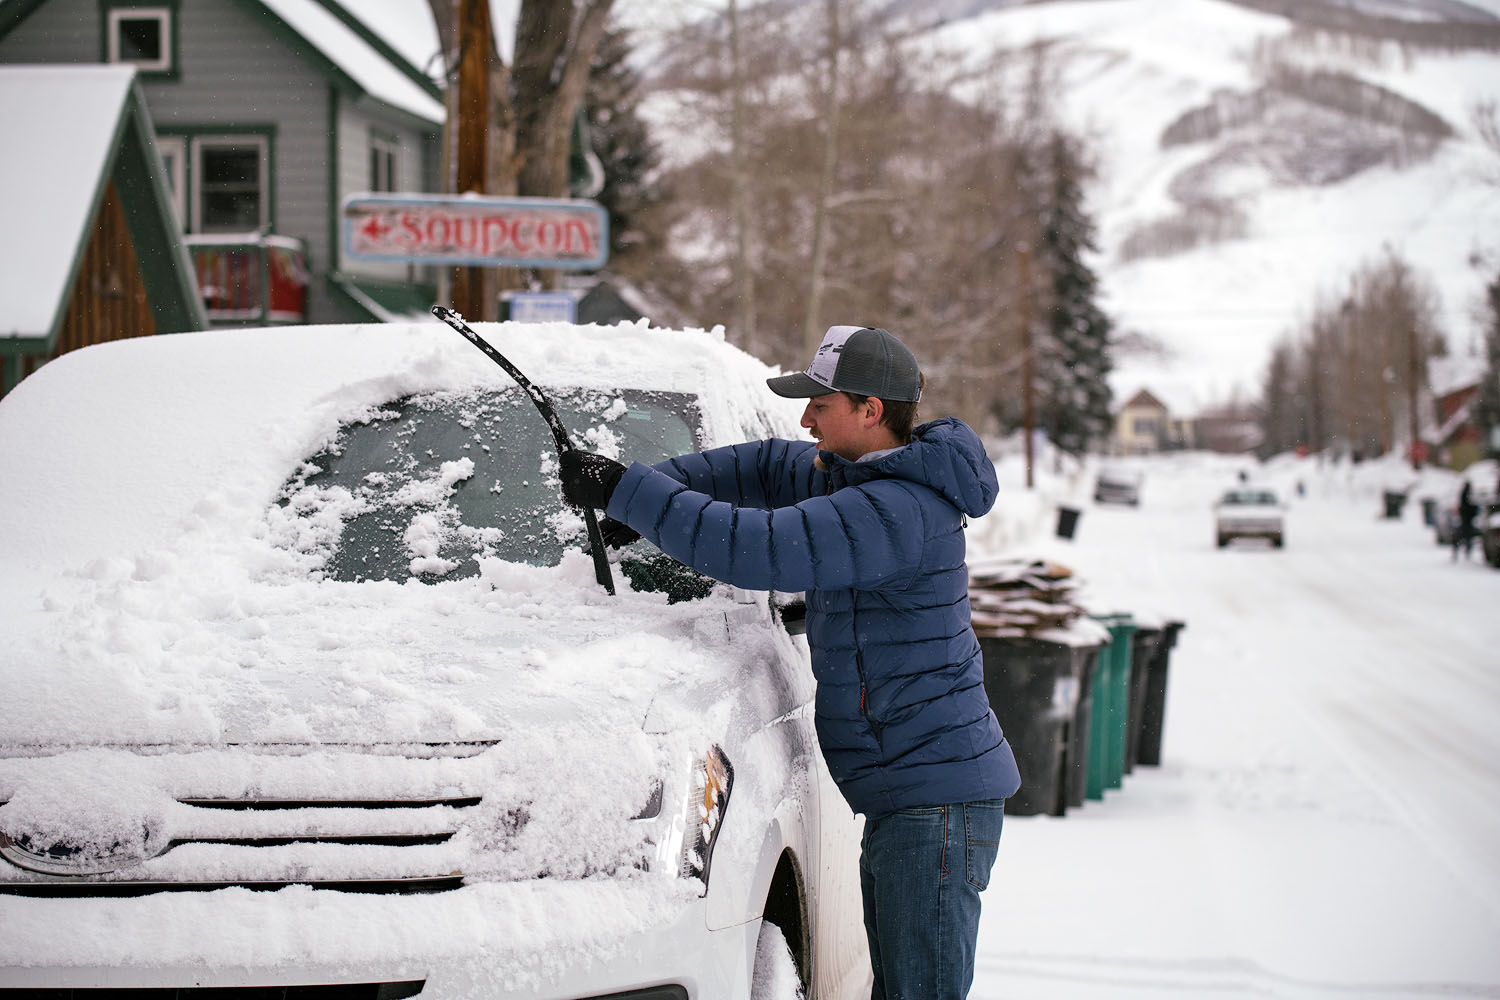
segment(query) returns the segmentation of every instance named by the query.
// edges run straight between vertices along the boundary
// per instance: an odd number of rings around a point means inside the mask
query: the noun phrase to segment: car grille
[[[168,840],[152,858],[103,874],[44,874],[0,860],[0,894],[59,897],[131,896],[174,891],[203,891],[231,887],[270,891],[293,885],[360,893],[419,893],[451,890],[463,885],[465,853],[455,839],[470,812],[481,804],[480,780],[487,743],[424,747],[418,758],[374,749],[335,754],[256,751],[248,767],[242,754],[234,755],[241,771],[266,772],[257,779],[255,794],[225,794],[221,787],[172,793],[179,807],[171,812]],[[166,785],[172,785],[174,754],[141,758],[143,768],[160,772]],[[378,764],[377,795],[356,795],[369,760]],[[341,794],[305,795],[310,779],[336,787]],[[68,848],[53,847],[46,857],[67,866]],[[319,777],[297,776],[299,762]],[[292,787],[305,794],[279,794]]]

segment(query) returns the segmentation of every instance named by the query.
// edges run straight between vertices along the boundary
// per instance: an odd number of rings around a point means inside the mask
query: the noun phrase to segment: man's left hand
[[[568,501],[576,506],[602,509],[606,507],[617,483],[626,470],[624,465],[598,454],[569,449],[560,455],[560,475],[563,494]]]

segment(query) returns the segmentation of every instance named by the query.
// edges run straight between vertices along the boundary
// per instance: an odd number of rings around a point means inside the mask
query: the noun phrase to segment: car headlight
[[[707,892],[713,855],[732,790],[734,777],[733,766],[721,748],[715,744],[692,766],[684,805],[674,814],[662,815],[663,794],[660,784],[654,789],[650,803],[635,819],[655,823],[659,829],[651,839],[655,847],[652,867],[675,871],[680,877],[698,879],[703,885],[702,896]]]

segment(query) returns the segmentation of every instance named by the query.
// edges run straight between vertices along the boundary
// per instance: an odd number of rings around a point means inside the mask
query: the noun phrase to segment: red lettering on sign
[[[541,199],[433,199],[429,202],[410,200],[396,205],[376,199],[349,204],[345,210],[349,251],[354,257],[425,260],[466,260],[474,263],[516,266],[546,260],[566,268],[570,261],[580,265],[604,251],[601,225],[608,225],[595,210],[547,202]]]
[[[420,247],[422,243],[422,234],[416,218],[413,213],[403,213],[400,220],[401,224],[402,236],[401,242],[411,247]]]
[[[549,220],[541,223],[538,227],[538,240],[543,248],[555,254],[559,246],[560,227],[554,222]]]
[[[581,221],[574,219],[566,223],[567,236],[565,250],[569,252],[581,251],[586,254],[593,254],[594,250],[593,242],[587,229]],[[572,237],[576,234],[579,242],[575,245]]]
[[[507,223],[503,216],[487,216],[483,221],[483,229],[482,252],[483,256],[490,256],[505,246],[507,239]]]
[[[367,222],[360,230],[368,239],[379,242],[391,228],[381,220],[378,215],[372,215]]]

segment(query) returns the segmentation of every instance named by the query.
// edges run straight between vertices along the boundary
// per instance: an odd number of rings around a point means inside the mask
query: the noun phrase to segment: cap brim
[[[802,372],[767,379],[768,386],[778,395],[789,398],[809,398],[833,393],[835,390],[819,382]]]

